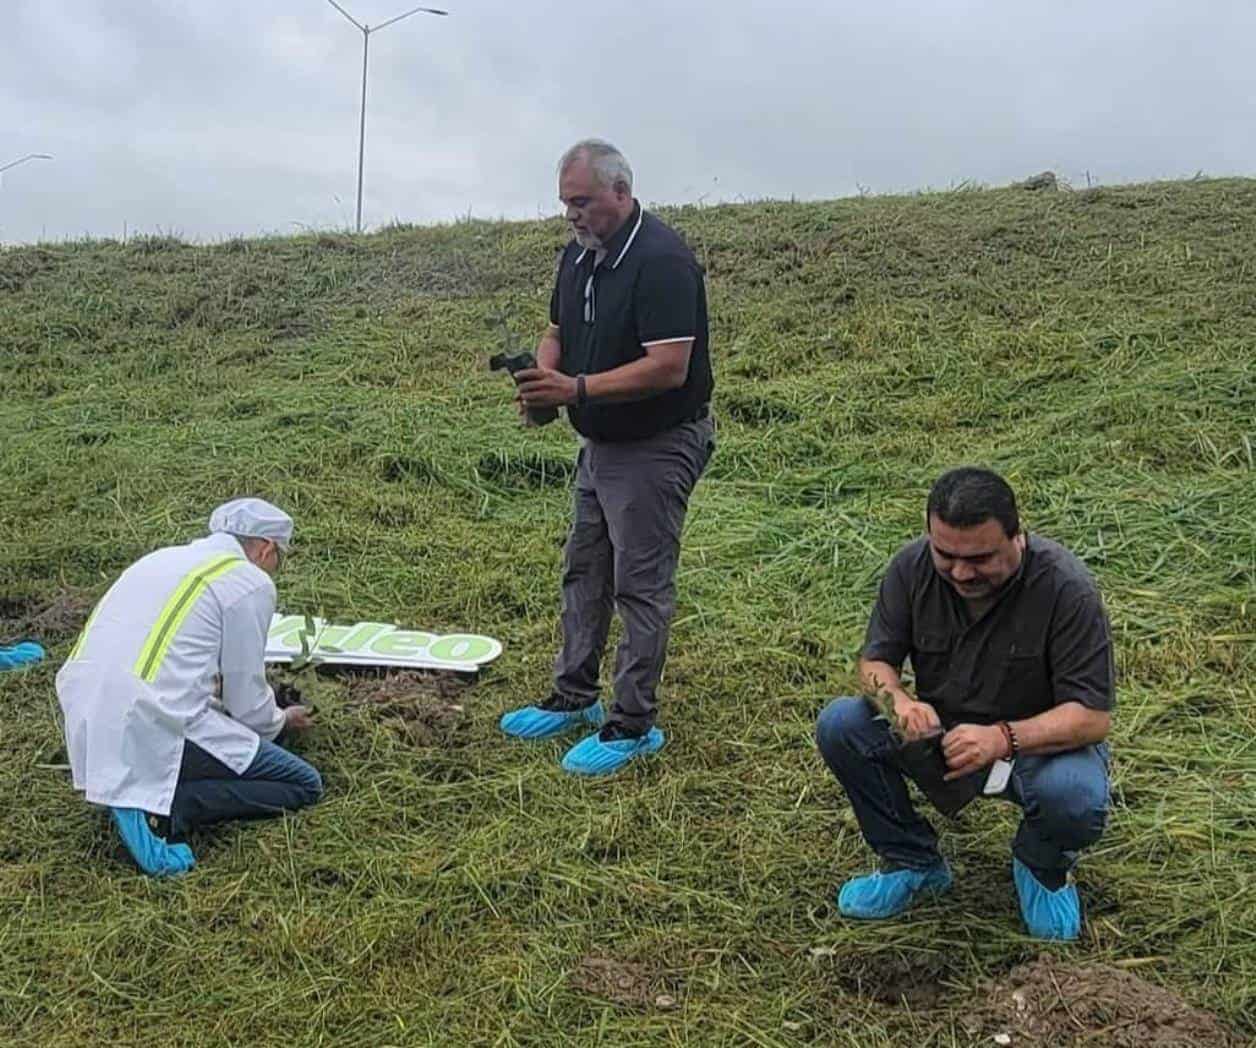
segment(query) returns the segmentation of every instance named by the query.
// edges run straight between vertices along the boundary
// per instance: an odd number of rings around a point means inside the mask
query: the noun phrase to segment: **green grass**
[[[670,744],[660,757],[610,782],[581,783],[558,770],[559,744],[505,745],[495,729],[500,712],[544,693],[556,639],[557,583],[575,440],[564,424],[523,433],[510,410],[507,380],[486,370],[491,313],[505,309],[520,332],[543,325],[561,223],[493,223],[190,246],[168,238],[32,247],[0,251],[0,595],[39,603],[72,586],[97,594],[137,555],[199,533],[214,504],[244,492],[270,496],[297,517],[300,548],[280,582],[281,608],[500,636],[507,651],[467,696],[473,727],[456,745],[416,750],[329,685],[306,754],[326,773],[326,803],[292,820],[223,829],[196,842],[201,865],[178,884],[147,882],[118,861],[100,815],[78,801],[62,773],[37,766],[61,759],[53,677],[73,638],[60,634],[46,667],[0,678],[0,1042],[52,1045],[94,1043],[961,1045],[980,982],[1039,952],[1021,933],[1007,864],[1014,812],[983,803],[944,832],[959,884],[949,899],[889,925],[848,925],[834,913],[834,887],[869,862],[848,807],[813,749],[812,721],[828,697],[854,689],[853,662],[878,577],[890,554],[919,530],[928,483],[946,467],[972,461],[1003,470],[1020,494],[1028,526],[1070,545],[1097,573],[1113,620],[1121,675],[1111,828],[1079,870],[1091,920],[1069,958],[1128,964],[1256,1036],[1256,247],[1256,181],[1224,180],[1044,194],[1010,190],[667,211],[709,269],[720,447],[691,504],[662,709]],[[676,1008],[632,1010],[578,990],[569,976],[589,953],[647,965]],[[893,1006],[857,989],[857,975],[899,969],[940,979],[947,989],[935,1008]]]

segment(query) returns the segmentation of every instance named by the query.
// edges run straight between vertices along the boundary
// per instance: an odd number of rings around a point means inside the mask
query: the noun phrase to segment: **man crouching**
[[[194,855],[185,843],[172,844],[153,833],[149,820],[168,823],[168,836],[178,838],[194,827],[222,820],[274,815],[312,805],[323,793],[318,771],[274,742],[285,730],[307,728],[312,721],[302,705],[279,710],[265,676],[264,652],[277,595],[271,577],[278,569],[293,532],[291,517],[260,499],[237,499],[218,508],[210,517],[208,537],[148,554],[125,571],[96,606],[56,682],[74,785],[92,803],[108,807],[122,840],[141,869],[153,876],[177,876],[193,867]]]
[[[1022,531],[1013,492],[1001,477],[985,469],[961,468],[941,476],[928,496],[927,534],[904,547],[889,564],[869,625],[859,669],[865,691],[889,696],[900,738],[865,698],[835,699],[816,723],[818,747],[851,802],[865,839],[880,859],[878,872],[848,880],[838,895],[839,910],[847,917],[878,919],[901,914],[923,891],[945,892],[952,880],[931,825],[914,810],[906,789],[904,771],[952,810],[984,792],[1017,803],[1024,812],[1013,846],[1013,877],[1029,934],[1044,939],[1076,939],[1081,929],[1080,901],[1068,877],[1080,850],[1097,842],[1104,828],[1108,804],[1107,746],[1114,696],[1114,673],[1109,625],[1096,585],[1080,561],[1057,543]],[[903,687],[899,673],[905,658],[912,660],[916,698]]]

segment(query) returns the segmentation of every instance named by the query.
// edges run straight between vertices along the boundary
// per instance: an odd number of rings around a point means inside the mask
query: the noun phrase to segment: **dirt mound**
[[[946,983],[951,971],[944,956],[934,954],[909,956],[893,952],[870,954],[838,954],[821,947],[813,955],[817,959],[822,957],[831,964],[830,971],[837,982],[846,992],[891,1005],[905,1005],[915,1010],[933,1008],[945,1003],[948,993]]]
[[[94,598],[84,591],[73,589],[60,590],[51,600],[43,601],[36,598],[6,598],[0,601],[0,643],[6,643],[21,638],[28,638],[40,641],[65,639],[77,635],[83,627],[94,604]]]
[[[676,1006],[676,997],[667,992],[663,978],[644,964],[622,961],[605,956],[585,955],[569,978],[572,986],[577,990],[617,1005],[633,1008],[649,1008],[670,1009]]]
[[[470,724],[462,696],[469,682],[454,674],[430,672],[396,672],[380,676],[358,677],[349,682],[346,706],[370,710],[408,741],[418,746],[448,745],[460,741]]]
[[[1012,970],[1005,978],[987,985],[984,1005],[978,1005],[971,1022],[966,1024],[971,1032],[1010,1046],[1046,1046],[1103,1045],[1107,1048],[1145,1048],[1238,1047],[1241,1040],[1214,1015],[1190,1005],[1174,993],[1120,969],[1104,965],[1072,967],[1045,956]]]

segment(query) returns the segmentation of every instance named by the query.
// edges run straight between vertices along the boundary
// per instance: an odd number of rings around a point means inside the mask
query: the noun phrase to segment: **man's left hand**
[[[958,726],[945,734],[942,740],[942,748],[949,770],[944,777],[947,782],[977,772],[1004,756],[1007,748],[1006,739],[1001,729],[996,725],[986,726],[965,724]]]
[[[559,371],[541,368],[521,370],[515,374],[519,398],[527,408],[558,407],[576,403],[577,398],[577,379],[573,376],[569,376]]]

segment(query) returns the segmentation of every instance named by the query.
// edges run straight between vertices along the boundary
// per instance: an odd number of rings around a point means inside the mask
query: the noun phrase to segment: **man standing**
[[[171,844],[153,833],[148,820],[168,822],[169,836],[178,838],[195,826],[226,819],[270,816],[316,803],[323,789],[317,770],[273,742],[286,729],[304,729],[312,723],[304,706],[279,710],[265,676],[264,651],[277,596],[272,579],[294,531],[291,517],[261,499],[232,500],[212,512],[208,537],[150,553],[125,571],[97,605],[56,681],[74,785],[92,803],[109,807],[119,835],[139,866],[151,876],[174,876],[191,869],[195,860],[187,844]]]
[[[940,477],[927,499],[927,535],[905,546],[890,563],[871,618],[859,668],[864,691],[889,695],[901,734],[909,740],[936,739],[947,780],[974,796],[985,790],[1019,804],[1024,814],[1013,845],[1013,872],[1022,914],[1031,936],[1072,940],[1080,934],[1081,904],[1068,876],[1080,850],[1097,842],[1104,828],[1108,804],[1107,737],[1114,700],[1112,644],[1106,615],[1095,583],[1080,561],[1057,543],[1021,531],[1014,494],[1002,478],[987,470],[961,467]],[[825,760],[846,791],[865,839],[879,857],[879,871],[847,881],[837,897],[840,911],[848,917],[883,919],[904,911],[922,891],[944,892],[951,884],[951,872],[939,853],[935,831],[912,807],[898,761],[898,743],[887,724],[863,698],[835,699],[818,718],[817,741]],[[905,658],[912,660],[916,697],[905,689],[898,674]]]
[[[560,259],[550,310],[550,325],[536,350],[538,368],[516,374],[522,409],[564,405],[580,439],[573,522],[566,547],[562,586],[562,647],[556,659],[552,694],[544,702],[505,714],[501,730],[516,738],[546,738],[580,726],[602,726],[566,752],[562,767],[578,774],[607,774],[663,746],[664,735],[656,726],[656,694],[675,605],[674,579],[688,500],[714,449],[706,298],[702,270],[678,234],[643,209],[632,195],[632,171],[623,155],[606,141],[585,140],[566,152],[559,166],[559,194],[575,236]],[[614,607],[619,609],[625,632],[617,654],[613,702],[603,724],[598,685],[601,659]]]

